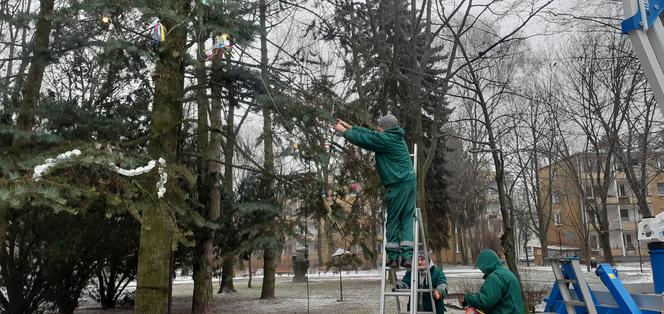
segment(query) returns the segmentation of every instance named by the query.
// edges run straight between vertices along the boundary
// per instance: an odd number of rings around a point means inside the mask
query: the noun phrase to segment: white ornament
[[[81,155],[81,151],[75,148],[74,150],[63,153],[57,156],[55,159],[51,158],[46,159],[44,164],[38,165],[34,167],[33,181],[39,181],[43,175],[47,173],[50,168],[63,161]],[[123,169],[112,163],[109,164],[111,170],[121,175],[131,177],[141,175],[149,172],[157,166],[157,161],[151,159],[146,166],[140,167],[133,169]],[[165,186],[167,182],[166,161],[160,157],[158,161],[159,165],[158,169],[159,179],[157,183],[158,197],[162,198],[166,191]],[[102,145],[95,145],[99,149]]]
[[[33,176],[33,180],[39,181],[44,174],[52,167],[58,163],[67,159],[69,159],[75,156],[81,156],[81,151],[75,148],[74,150],[66,152],[57,156],[55,159],[51,158],[45,160],[45,164],[35,166]]]

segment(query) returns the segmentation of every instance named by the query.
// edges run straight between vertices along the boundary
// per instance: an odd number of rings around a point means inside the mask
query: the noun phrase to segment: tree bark
[[[185,27],[170,28],[176,23],[166,18],[161,21],[169,31],[169,36],[160,51],[160,58],[155,69],[155,97],[152,110],[152,119],[150,125],[150,138],[149,153],[152,158],[163,158],[170,163],[177,162],[182,114],[182,103],[184,84],[186,41],[187,36]],[[169,210],[160,205],[156,205],[143,211],[140,241],[136,294],[135,313],[169,313],[172,249],[175,223],[169,214]],[[189,11],[188,1],[182,1],[173,2],[173,10],[182,14]],[[168,190],[164,198],[169,199]]]
[[[211,108],[207,94],[207,88],[202,88],[197,91],[197,105],[198,133],[197,137],[199,154],[200,153],[198,169],[198,183],[199,203],[207,205],[209,196],[208,177],[208,162],[207,155],[209,143],[209,133],[208,112]],[[205,245],[205,241],[199,241],[194,250],[193,276],[194,284],[194,288],[192,306],[192,313],[199,313],[204,312],[208,305],[209,296],[208,289],[212,289],[212,284],[207,282],[208,277],[206,273],[207,267],[205,258],[207,249]],[[204,37],[199,33],[198,52],[198,63],[196,71],[198,85],[207,87],[208,83],[207,74],[202,55],[204,54]],[[201,211],[206,211],[208,206],[204,206]]]
[[[203,204],[207,204],[202,213],[208,222],[215,223],[220,215],[221,202],[220,179],[221,165],[215,160],[220,160],[221,152],[221,135],[218,131],[222,126],[221,117],[222,106],[220,97],[222,89],[220,79],[222,69],[219,60],[213,60],[210,84],[212,96],[210,103],[209,116],[210,129],[209,142],[205,150],[206,191],[207,201]],[[212,278],[213,268],[215,258],[214,245],[214,231],[204,231],[204,235],[198,245],[196,260],[199,266],[194,268],[194,289],[192,309],[193,313],[214,313]]]
[[[27,83],[22,89],[22,101],[18,114],[16,127],[19,132],[15,134],[12,143],[13,148],[17,149],[28,141],[34,125],[35,110],[39,97],[42,81],[44,71],[49,62],[50,55],[49,50],[50,34],[52,27],[54,0],[40,0],[40,10],[37,19],[35,32],[33,42],[33,54],[27,76]],[[8,214],[9,208],[7,204],[0,203],[0,244],[4,243],[7,228],[9,222]]]
[[[253,269],[252,266],[252,253],[249,253],[248,272],[248,276],[249,276],[248,280],[248,284],[247,286],[248,288],[252,288]]]
[[[264,184],[266,196],[273,204],[274,164],[273,139],[271,108],[266,101],[263,105],[263,126],[264,148],[264,176],[265,184]],[[267,43],[267,27],[266,23],[267,15],[267,5],[266,0],[259,0],[259,27],[261,50],[261,79],[264,85],[266,95],[270,96],[270,79],[268,66]],[[261,299],[269,299],[275,297],[275,263],[276,249],[270,246],[265,248],[263,257],[264,263],[264,272],[263,283],[261,293]]]
[[[323,225],[322,218],[318,218],[316,221],[317,231],[317,238],[316,236],[317,246],[316,250],[318,260],[317,262],[317,266],[319,267],[323,265],[324,265],[323,258],[324,258],[323,253]]]
[[[599,232],[599,238],[602,249],[604,254],[605,262],[614,265],[614,260],[610,244],[610,227],[608,215],[608,209],[606,203],[606,198],[604,198],[603,204],[600,213],[601,217],[600,218],[600,224],[601,228]]]
[[[35,113],[43,78],[44,71],[46,67],[50,62],[50,54],[49,50],[50,34],[52,27],[54,4],[54,0],[40,0],[40,10],[37,18],[33,44],[34,47],[31,64],[27,74],[26,83],[23,87],[22,92],[22,101],[17,120],[16,126],[19,132],[15,136],[13,140],[13,146],[15,147],[23,145],[28,141],[34,125]]]
[[[224,162],[223,206],[224,214],[222,218],[225,226],[229,226],[225,230],[234,230],[229,227],[233,224],[234,208],[234,198],[233,187],[234,181],[233,170],[234,150],[236,138],[234,121],[235,115],[234,109],[237,105],[236,92],[237,92],[235,87],[230,79],[226,79],[225,83],[228,94],[228,110],[226,116],[226,129],[225,127],[226,139],[224,142]],[[225,253],[223,258],[222,283],[221,292],[236,292],[233,281],[234,273],[234,255]],[[229,238],[234,238],[236,235],[228,235]],[[227,63],[229,71],[231,63]]]

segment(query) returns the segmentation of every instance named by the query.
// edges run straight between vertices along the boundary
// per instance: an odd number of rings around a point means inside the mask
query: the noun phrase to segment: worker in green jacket
[[[418,268],[419,278],[418,283],[420,289],[431,289],[432,292],[436,310],[436,314],[441,314],[445,312],[444,299],[448,292],[447,285],[447,279],[442,269],[429,261],[427,261],[423,251],[420,251],[418,255]],[[418,311],[422,311],[429,312],[433,311],[431,300],[431,293],[427,292],[421,293],[421,298],[418,302]],[[406,289],[410,288],[411,282],[411,270],[407,270],[403,278],[398,284],[398,288],[402,289]],[[429,284],[426,272],[426,267],[429,267],[432,285]],[[410,303],[406,306],[410,309]]]
[[[387,240],[386,251],[388,259],[388,266],[396,269],[399,265],[399,257],[401,257],[401,267],[410,268],[413,255],[413,220],[416,203],[416,176],[407,146],[404,140],[404,131],[400,126],[395,116],[389,114],[379,118],[377,131],[351,125],[341,120],[337,120],[335,127],[336,131],[342,133],[347,140],[360,147],[375,152],[376,167],[386,191],[385,196],[387,208],[387,215],[386,228]]]
[[[484,283],[480,289],[479,293],[467,294],[459,300],[462,305],[476,308],[486,314],[517,313],[524,313],[524,303],[522,297],[520,283],[516,277],[502,262],[494,251],[489,249],[484,249],[479,255],[476,262],[476,267],[484,273]]]

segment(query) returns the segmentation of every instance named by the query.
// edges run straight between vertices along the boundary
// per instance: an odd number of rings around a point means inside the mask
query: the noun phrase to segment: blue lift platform
[[[610,264],[600,264],[594,273],[600,278],[602,285],[591,286],[586,281],[581,270],[578,258],[567,258],[549,259],[554,272],[555,281],[551,292],[546,301],[545,312],[563,314],[585,313],[592,314],[664,314],[664,211],[655,217],[644,217],[638,225],[638,240],[647,244],[651,264],[653,283],[623,284],[617,271]]]

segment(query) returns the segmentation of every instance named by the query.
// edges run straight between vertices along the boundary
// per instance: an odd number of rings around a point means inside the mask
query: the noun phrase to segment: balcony
[[[622,230],[621,222],[619,221],[609,221],[609,230]]]
[[[633,222],[623,222],[622,229],[623,231],[627,231],[636,232],[638,223],[636,224]]]
[[[634,197],[634,202],[632,202],[633,197],[623,196],[619,196],[618,199],[618,204],[621,205],[628,205],[635,204],[636,199]]]
[[[609,230],[612,231],[616,231],[623,230],[620,221],[609,221]],[[588,222],[588,226],[589,230],[595,230],[592,223],[590,222]],[[599,224],[598,227],[600,227]],[[633,230],[633,227],[632,228]]]

